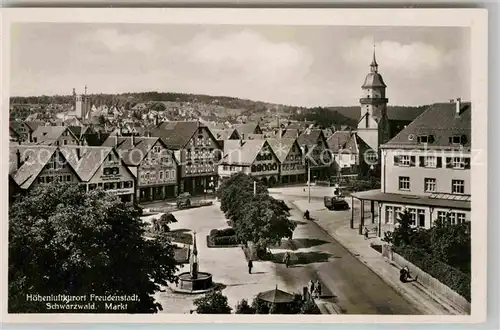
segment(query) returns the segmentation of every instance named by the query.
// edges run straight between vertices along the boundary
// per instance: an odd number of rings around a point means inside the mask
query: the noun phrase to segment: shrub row
[[[212,229],[209,234],[211,238],[218,237],[229,236],[233,236],[237,234],[233,228],[226,228],[224,229]]]
[[[394,247],[394,251],[409,261],[459,294],[470,302],[471,298],[471,288],[470,286],[471,280],[470,276],[434,258],[430,255],[418,249],[408,246],[403,247]]]
[[[235,235],[231,235],[233,236],[222,236],[214,237],[212,240],[213,244],[216,245],[237,245],[238,243],[238,242]]]

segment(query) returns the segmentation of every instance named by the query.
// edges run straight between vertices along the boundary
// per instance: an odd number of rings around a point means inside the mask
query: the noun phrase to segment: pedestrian
[[[369,237],[369,232],[366,226],[364,228],[364,233],[365,239],[368,239]]]
[[[312,297],[315,293],[315,282],[312,280],[310,280],[309,283],[309,288],[310,296]]]
[[[316,291],[316,297],[319,298],[321,297],[322,289],[320,281],[318,280],[316,283],[315,287]]]
[[[284,262],[287,268],[289,267],[290,257],[290,255],[287,251],[284,256]]]
[[[253,267],[253,263],[251,259],[249,259],[248,264],[248,271],[250,275]]]
[[[409,268],[406,265],[403,269],[405,270],[405,276],[406,274],[405,282],[412,282],[417,281],[418,277],[417,275],[414,279],[411,275]]]
[[[405,283],[406,281],[406,272],[405,268],[401,268],[403,269],[400,269],[400,277],[399,277],[401,282]]]

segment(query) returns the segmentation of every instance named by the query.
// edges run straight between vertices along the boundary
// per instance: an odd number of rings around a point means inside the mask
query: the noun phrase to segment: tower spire
[[[371,72],[378,72],[378,65],[376,59],[376,54],[375,47],[376,49],[375,42],[373,44],[373,56],[372,61],[370,65],[371,69]]]

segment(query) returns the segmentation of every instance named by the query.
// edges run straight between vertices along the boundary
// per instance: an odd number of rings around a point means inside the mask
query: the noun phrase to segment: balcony
[[[388,103],[388,98],[360,98],[360,103],[363,104],[373,104],[377,105],[380,104],[384,104]]]

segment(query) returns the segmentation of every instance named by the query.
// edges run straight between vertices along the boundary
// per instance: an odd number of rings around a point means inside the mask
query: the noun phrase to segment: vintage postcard
[[[225,322],[324,323],[349,322],[474,323],[486,319],[487,145],[487,11],[466,9],[178,9],[8,9],[2,11],[2,124],[8,132],[1,141],[8,184],[2,190],[2,279],[3,319],[12,322]]]

